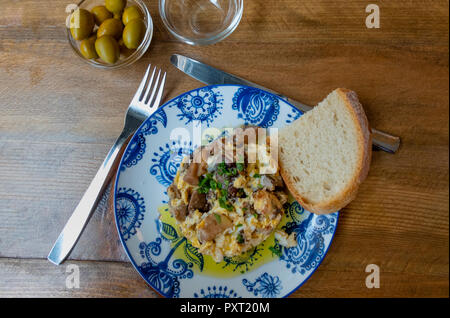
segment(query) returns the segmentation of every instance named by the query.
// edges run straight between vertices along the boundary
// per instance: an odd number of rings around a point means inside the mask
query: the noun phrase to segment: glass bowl
[[[230,35],[237,27],[242,17],[243,11],[243,0],[159,0],[159,8],[161,17],[165,26],[173,36],[183,42],[193,45],[206,45],[218,42]]]
[[[152,18],[145,4],[142,0],[127,0],[127,7],[130,6],[135,5],[139,7],[144,16],[144,22],[146,26],[146,33],[139,47],[130,56],[126,57],[121,56],[119,60],[114,64],[109,64],[104,62],[100,59],[87,59],[80,53],[80,41],[75,40],[72,36],[70,29],[66,26],[66,34],[71,47],[77,56],[90,65],[104,69],[117,69],[132,64],[141,58],[147,50],[151,42],[153,34],[153,23]],[[104,5],[105,1],[103,0],[83,0],[78,4],[78,8],[86,9],[90,11],[93,7],[100,5]],[[73,8],[72,12],[68,12],[70,14],[77,8]]]

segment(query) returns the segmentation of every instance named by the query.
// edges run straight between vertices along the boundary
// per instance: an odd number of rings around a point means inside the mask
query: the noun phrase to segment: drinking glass
[[[243,0],[159,0],[159,6],[160,14],[164,24],[171,34],[176,38],[183,42],[193,45],[206,45],[218,42],[230,35],[237,27],[242,17],[243,9]]]

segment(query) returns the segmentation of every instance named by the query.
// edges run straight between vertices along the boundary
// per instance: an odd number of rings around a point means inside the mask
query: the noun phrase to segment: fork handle
[[[48,260],[57,265],[61,264],[68,256],[77,242],[96,208],[99,201],[114,171],[113,167],[117,165],[120,159],[120,155],[128,138],[134,132],[124,129],[110,150],[82,198],[60,234],[48,256]]]

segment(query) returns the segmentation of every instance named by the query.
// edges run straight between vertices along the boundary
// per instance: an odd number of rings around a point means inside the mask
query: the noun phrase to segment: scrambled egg
[[[254,148],[255,145],[248,145],[245,150],[246,159],[252,150],[259,154],[255,163],[228,163],[215,161],[208,158],[200,163],[190,162],[195,155],[183,159],[172,185],[168,189],[170,211],[175,218],[183,235],[203,254],[212,256],[215,261],[219,262],[225,257],[233,257],[245,252],[261,243],[277,228],[284,212],[283,204],[287,202],[287,197],[278,167],[273,161],[268,147],[260,147],[264,150]],[[289,245],[295,238],[289,237],[283,232],[278,230],[276,235]],[[267,172],[269,166],[272,174],[261,174],[262,170]],[[222,138],[221,142],[225,143],[231,139]],[[203,150],[199,148],[198,152]]]

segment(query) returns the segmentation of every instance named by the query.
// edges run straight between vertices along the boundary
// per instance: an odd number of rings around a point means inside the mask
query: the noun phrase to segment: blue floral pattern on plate
[[[209,286],[205,289],[201,289],[199,293],[194,293],[194,297],[197,298],[240,298],[237,293],[225,286],[218,286],[220,287],[213,286],[211,287]]]
[[[242,282],[249,292],[253,292],[254,296],[258,296],[266,298],[273,298],[277,297],[280,293],[282,288],[281,279],[277,276],[272,276],[266,272],[259,277],[253,282],[248,281],[247,279],[243,279]]]
[[[189,268],[193,267],[192,263],[188,263],[182,259],[171,260],[173,254],[173,250],[166,255],[161,255],[162,249],[161,245],[162,239],[157,237],[156,240],[147,244],[143,242],[139,245],[141,256],[145,261],[140,265],[138,269],[145,279],[162,295],[166,297],[178,297],[180,292],[180,279],[188,279],[193,277],[193,271]]]
[[[209,126],[214,120],[216,118],[221,115],[223,100],[220,92],[215,92],[213,87],[204,87],[182,95],[177,100],[175,104],[181,112],[177,116],[187,124],[196,121],[204,122]]]
[[[315,215],[310,213],[307,218],[302,220],[301,215],[305,214],[305,210],[296,201],[289,205],[287,210],[293,221],[286,224],[283,228],[287,234],[296,233],[297,246],[290,248],[282,247],[276,242],[275,248],[282,251],[281,261],[286,262],[286,267],[296,273],[304,274],[310,270],[318,266],[325,253],[325,236],[334,233],[337,222],[337,214],[323,215]]]
[[[238,89],[233,98],[232,108],[238,111],[238,118],[243,119],[245,124],[253,125],[265,128],[272,126],[275,121],[276,121],[280,111],[279,98],[271,94],[255,88],[248,87]]]
[[[291,113],[287,114],[287,116],[286,123],[289,124],[293,122],[301,116],[302,114],[299,110],[295,109],[293,109],[292,108]]]
[[[144,218],[145,208],[145,204],[144,200],[139,193],[130,188],[129,189],[123,188],[119,188],[117,194],[115,202],[115,208],[117,216],[119,230],[124,240],[128,239],[132,236],[136,234],[137,230],[142,224]]]
[[[184,156],[189,155],[192,151],[192,143],[187,143],[181,144],[174,141],[170,144],[166,143],[163,147],[159,147],[159,152],[154,152],[154,157],[152,160],[153,164],[150,168],[150,174],[156,176],[157,181],[161,184],[166,187],[170,185],[174,178]]]
[[[145,136],[151,134],[158,134],[158,123],[161,123],[164,128],[167,124],[167,117],[163,107],[155,112],[151,118],[145,122],[139,131],[139,133],[135,134],[131,140],[123,156],[123,162],[119,169],[123,170],[137,164],[141,160],[146,149],[146,141]]]
[[[290,248],[281,247],[276,240],[271,248],[277,253],[272,255],[270,261],[261,264],[263,250],[269,247],[266,241],[245,255],[225,259],[218,269],[234,274],[227,278],[207,274],[208,263],[202,254],[177,232],[175,227],[161,220],[159,208],[167,199],[166,187],[172,182],[183,157],[191,153],[194,144],[193,139],[171,140],[171,131],[176,128],[186,129],[187,136],[197,122],[211,128],[237,127],[244,124],[281,128],[298,118],[302,113],[282,99],[259,89],[235,85],[221,85],[200,88],[183,94],[167,103],[145,121],[135,134],[124,153],[117,176],[114,196],[115,218],[120,239],[133,265],[150,286],[165,297],[285,297],[301,286],[317,268],[324,257],[331,243],[338,222],[338,212],[328,215],[315,215],[305,210],[295,201],[287,206],[287,219],[283,226],[288,233],[296,232],[297,246]]]

